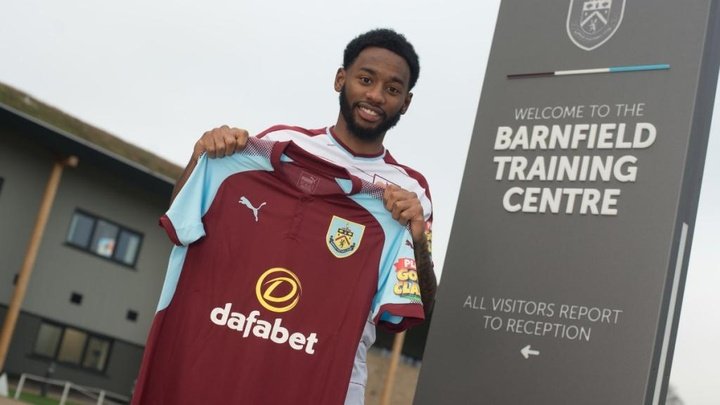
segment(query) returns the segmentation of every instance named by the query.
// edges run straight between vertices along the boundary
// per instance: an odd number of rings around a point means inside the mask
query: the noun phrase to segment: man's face
[[[412,95],[407,88],[410,77],[409,67],[403,58],[385,48],[365,48],[350,67],[346,70],[340,69],[336,77],[335,86],[336,90],[340,92],[339,100],[341,114],[350,132],[357,137],[365,141],[375,141],[382,138],[386,131],[393,127],[408,108]]]
[[[346,87],[343,85],[339,96],[340,110],[346,122],[347,127],[353,135],[361,139],[367,141],[374,141],[382,137],[388,130],[396,125],[401,116],[401,112],[398,112],[393,116],[388,117],[384,112],[378,109],[377,112],[380,117],[380,119],[375,126],[365,126],[360,119],[356,119],[353,111],[358,108],[364,108],[357,102],[351,105],[346,92]]]

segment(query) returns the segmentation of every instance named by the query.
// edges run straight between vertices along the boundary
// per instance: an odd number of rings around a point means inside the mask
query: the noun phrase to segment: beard
[[[351,106],[347,98],[344,84],[339,95],[340,110],[343,117],[346,122],[348,130],[356,137],[364,141],[371,142],[382,138],[386,132],[397,124],[402,114],[399,112],[394,115],[389,117],[385,115],[383,120],[377,125],[369,128],[359,125],[353,114],[353,109],[358,105],[356,104]]]

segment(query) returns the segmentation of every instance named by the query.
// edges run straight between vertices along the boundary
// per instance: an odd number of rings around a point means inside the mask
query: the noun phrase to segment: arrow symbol
[[[530,355],[538,356],[541,352],[538,350],[533,350],[531,349],[531,345],[528,345],[521,349],[521,353],[525,359],[528,359]]]

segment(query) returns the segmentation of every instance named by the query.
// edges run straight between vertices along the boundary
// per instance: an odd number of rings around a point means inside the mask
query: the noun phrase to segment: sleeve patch
[[[394,263],[396,280],[393,290],[395,295],[406,299],[413,302],[421,302],[420,290],[419,286],[415,260],[411,258],[399,258],[395,265]]]

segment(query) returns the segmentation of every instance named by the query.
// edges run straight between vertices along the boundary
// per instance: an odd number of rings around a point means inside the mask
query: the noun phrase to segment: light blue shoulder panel
[[[203,237],[205,233],[202,223],[202,218],[209,208],[221,184],[231,175],[247,171],[256,170],[273,171],[269,157],[246,153],[238,153],[233,155],[217,159],[209,159],[204,153],[200,158],[196,167],[166,213],[172,224],[182,245],[187,245]]]

